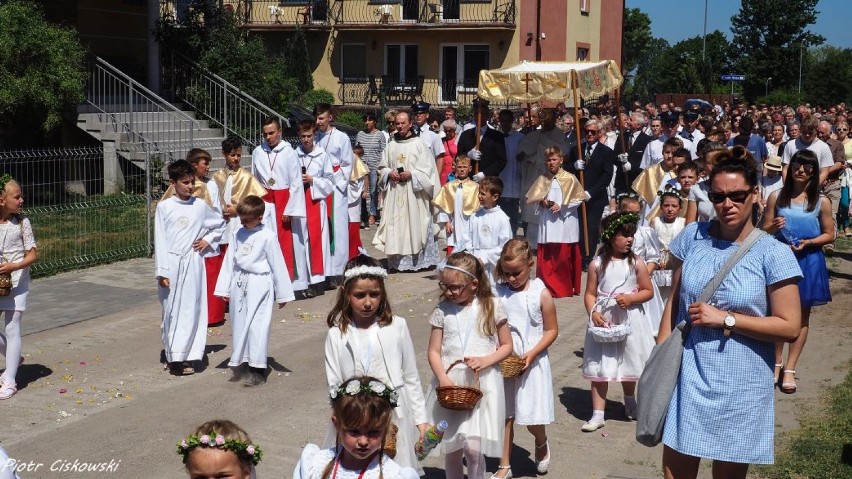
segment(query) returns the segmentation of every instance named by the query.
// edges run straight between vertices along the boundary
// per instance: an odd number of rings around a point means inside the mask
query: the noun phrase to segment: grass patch
[[[852,447],[852,359],[843,366],[848,373],[842,383],[827,389],[818,407],[807,410],[800,421],[800,428],[782,435],[776,457],[776,464],[769,466],[759,466],[754,468],[755,473],[763,477],[783,479],[805,478],[818,479],[830,479],[852,478],[852,465],[842,464],[843,446]]]
[[[147,255],[146,212],[146,201],[144,195],[121,194],[88,198],[84,201],[56,206],[28,208],[25,212],[32,222],[40,258],[32,267],[33,276],[40,277],[104,263]]]

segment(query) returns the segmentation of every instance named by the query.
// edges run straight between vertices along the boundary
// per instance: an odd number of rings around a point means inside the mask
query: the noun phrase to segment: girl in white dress
[[[682,198],[674,191],[666,191],[661,194],[661,208],[660,215],[652,219],[651,224],[661,244],[660,267],[652,273],[652,281],[657,287],[664,302],[668,300],[671,289],[672,279],[672,271],[668,265],[670,256],[669,247],[672,240],[684,229],[685,221],[680,215],[682,207]]]
[[[339,387],[346,379],[358,376],[371,376],[388,385],[399,395],[399,405],[394,408],[392,422],[398,427],[395,460],[400,466],[413,468],[422,475],[422,469],[417,461],[414,446],[418,439],[422,440],[429,426],[422,386],[417,368],[415,351],[405,318],[393,315],[384,282],[387,273],[374,258],[364,255],[351,259],[346,266],[343,286],[339,288],[337,300],[327,319],[329,329],[325,345],[326,376],[329,388]],[[325,446],[332,447],[335,435],[333,428],[326,437]]]
[[[383,453],[386,433],[399,397],[393,388],[372,377],[365,376],[349,379],[330,391],[332,406],[332,422],[336,431],[336,444],[334,448],[322,449],[313,444],[306,445],[294,470],[292,479],[418,479],[418,473],[410,468],[400,466]]]
[[[189,436],[178,444],[177,453],[183,457],[183,462],[190,478],[223,477],[238,479],[252,479],[256,478],[255,467],[262,458],[261,448],[253,443],[247,433],[236,424],[228,420],[211,420],[198,427],[195,433]]]
[[[654,229],[649,226],[639,224],[636,229],[631,251],[643,260],[649,275],[653,276],[659,267],[662,246]],[[652,334],[655,338],[658,334],[660,321],[665,303],[663,297],[653,281],[651,284],[653,295],[648,301],[643,304],[645,316],[649,321]],[[618,199],[618,212],[641,214],[641,199],[635,196],[625,195]]]
[[[653,297],[650,276],[643,260],[631,251],[639,216],[634,213],[618,213],[605,218],[602,223],[601,246],[589,267],[584,302],[592,324],[598,327],[610,327],[627,323],[632,331],[626,338],[618,342],[597,342],[591,331],[587,328],[584,347],[583,366],[583,377],[591,381],[591,388],[593,415],[580,429],[585,432],[591,432],[605,426],[604,412],[609,382],[621,382],[624,391],[625,415],[630,419],[636,419],[635,387],[654,343],[648,320],[641,305]]]
[[[439,270],[439,286],[442,291],[442,300],[433,312],[430,322],[432,326],[427,354],[430,366],[435,376],[432,382],[432,389],[427,397],[427,410],[432,412],[432,424],[445,419],[448,424],[443,440],[434,450],[445,455],[445,478],[450,479],[463,479],[462,459],[466,461],[468,478],[482,478],[485,472],[484,455],[500,457],[502,453],[505,412],[503,379],[497,364],[512,353],[512,345],[506,315],[500,302],[494,296],[482,264],[471,253],[459,252],[450,255]],[[439,405],[434,388],[438,386],[475,385],[475,371],[479,377],[479,389],[484,393],[473,409],[462,411],[445,409]]]
[[[503,454],[497,472],[492,475],[492,479],[512,478],[510,458],[514,437],[513,424],[525,425],[535,439],[535,459],[537,472],[543,474],[549,470],[550,454],[545,425],[554,423],[553,383],[548,348],[558,337],[557,315],[553,300],[544,283],[539,279],[529,277],[533,264],[533,257],[529,243],[521,239],[512,239],[504,246],[495,271],[495,276],[500,282],[497,286],[497,295],[506,311],[513,341],[513,349],[525,362],[521,376],[514,378],[504,378],[506,413]]]
[[[36,245],[31,223],[23,214],[23,197],[20,185],[7,174],[0,177],[0,233],[3,237],[0,241],[0,274],[11,275],[11,289],[7,295],[0,297],[0,313],[4,314],[5,326],[0,338],[0,352],[5,358],[6,368],[0,379],[0,400],[11,398],[16,392],[16,373],[22,359],[21,352],[22,346],[20,328],[22,314],[26,310],[29,284],[30,280],[29,268],[37,259]]]

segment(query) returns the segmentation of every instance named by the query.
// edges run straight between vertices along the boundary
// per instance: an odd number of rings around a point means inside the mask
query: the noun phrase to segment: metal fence
[[[11,174],[21,185],[25,201],[25,214],[33,225],[39,256],[31,271],[34,276],[45,276],[64,271],[147,255],[150,253],[150,215],[152,204],[144,170],[125,160],[120,162],[125,181],[125,189],[117,194],[104,195],[104,156],[102,147],[71,148],[10,151],[0,152],[0,171]]]

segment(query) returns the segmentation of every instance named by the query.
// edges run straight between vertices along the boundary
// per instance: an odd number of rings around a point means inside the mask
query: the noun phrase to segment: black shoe
[[[243,387],[256,387],[266,382],[266,378],[259,372],[255,368],[251,368],[245,379],[243,383]]]
[[[304,300],[316,297],[316,293],[310,285],[307,289],[300,291],[296,293],[297,299]]]

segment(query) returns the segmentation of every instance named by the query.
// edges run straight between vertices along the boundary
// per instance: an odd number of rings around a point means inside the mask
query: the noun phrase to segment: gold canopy
[[[602,95],[620,87],[623,81],[618,65],[611,59],[597,62],[532,62],[524,61],[517,65],[508,68],[495,70],[482,70],[479,75],[478,96],[489,101],[514,100],[521,102],[535,102],[544,100],[559,101],[570,101],[572,95],[571,72],[576,70],[578,81],[577,89],[580,98],[588,98]]]

